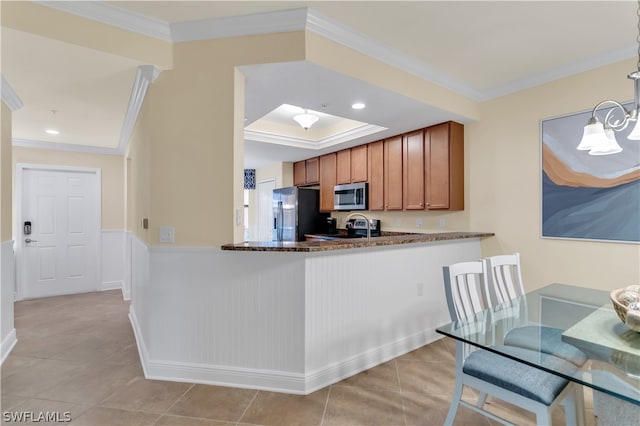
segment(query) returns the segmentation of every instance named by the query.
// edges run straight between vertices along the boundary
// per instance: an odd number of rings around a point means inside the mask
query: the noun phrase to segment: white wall
[[[14,326],[14,303],[15,281],[15,262],[13,252],[13,240],[0,243],[0,270],[1,294],[0,307],[1,355],[0,362],[3,362],[16,343],[16,332]]]

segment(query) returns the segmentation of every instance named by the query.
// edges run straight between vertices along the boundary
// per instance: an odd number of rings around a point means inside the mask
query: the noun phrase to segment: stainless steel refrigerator
[[[326,218],[330,215],[327,213],[320,213],[319,208],[319,190],[315,189],[293,187],[273,189],[273,213],[274,219],[272,234],[272,241],[305,241],[305,234],[318,234],[324,231],[326,224]]]

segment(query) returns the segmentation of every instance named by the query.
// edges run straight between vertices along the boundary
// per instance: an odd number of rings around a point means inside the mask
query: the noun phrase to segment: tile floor
[[[441,425],[446,416],[454,384],[454,343],[443,339],[309,395],[301,396],[227,387],[149,380],[144,378],[128,316],[128,303],[123,301],[119,290],[22,301],[15,304],[15,323],[19,342],[3,365],[1,371],[1,401],[4,422],[6,413],[38,412],[68,412],[73,425],[185,425],[399,425]],[[490,405],[492,410],[518,424],[535,424],[534,417],[526,412],[495,400]],[[461,407],[456,417],[456,425],[493,425],[487,418]],[[591,401],[587,400],[587,424],[595,424]],[[554,412],[554,424],[564,424],[563,411]],[[468,389],[464,398],[473,399],[474,393]]]

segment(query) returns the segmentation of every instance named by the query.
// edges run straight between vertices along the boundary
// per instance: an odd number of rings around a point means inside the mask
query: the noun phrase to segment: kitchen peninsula
[[[300,394],[307,394],[439,339],[434,329],[450,321],[443,288],[442,265],[481,258],[480,240],[495,234],[480,232],[439,232],[428,234],[389,235],[370,238],[282,243],[272,242],[249,242],[225,245],[220,248],[189,248],[181,251],[150,247],[152,277],[139,277],[131,307],[131,317],[147,378],[214,384]]]

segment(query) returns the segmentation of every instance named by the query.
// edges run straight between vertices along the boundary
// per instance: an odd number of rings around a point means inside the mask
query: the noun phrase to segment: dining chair
[[[576,386],[565,379],[490,351],[479,349],[456,339],[456,372],[454,396],[444,425],[452,425],[459,406],[462,405],[502,424],[513,425],[509,421],[484,409],[487,394],[535,413],[538,425],[551,425],[551,411],[560,404],[564,405],[567,424],[575,425],[584,423],[582,399],[577,398]],[[457,263],[443,267],[444,283],[447,303],[451,318],[457,326],[465,328],[465,333],[476,333],[476,339],[483,340],[487,344],[491,344],[493,340],[490,315],[492,306],[487,279],[487,260]],[[517,358],[536,362],[543,361],[547,367],[572,375],[576,369],[575,365],[556,357],[519,347],[495,346],[496,350],[504,351]],[[481,394],[474,405],[461,399],[464,386],[472,387]]]
[[[510,323],[505,327],[507,331],[503,337],[503,345],[519,347],[534,350],[562,358],[580,367],[586,362],[587,358],[583,352],[574,346],[562,341],[561,337],[563,330],[558,328],[540,325],[528,325],[528,318],[526,300],[522,297],[525,293],[523,284],[520,261],[520,254],[518,252],[511,254],[499,255],[486,258],[486,279],[493,306],[501,305],[501,311],[495,313],[496,317],[500,316],[502,320]]]

